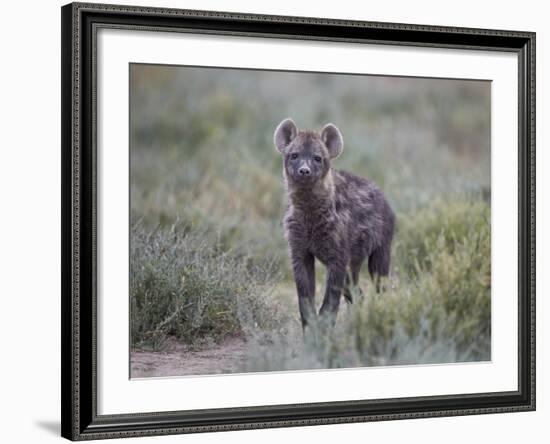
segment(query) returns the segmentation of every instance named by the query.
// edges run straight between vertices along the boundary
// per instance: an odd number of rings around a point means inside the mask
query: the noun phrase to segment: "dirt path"
[[[234,372],[242,361],[247,350],[247,342],[241,338],[228,338],[221,343],[203,350],[191,350],[186,346],[175,341],[171,341],[163,351],[156,352],[132,350],[130,354],[131,364],[131,378],[137,378],[171,376],[199,375]]]

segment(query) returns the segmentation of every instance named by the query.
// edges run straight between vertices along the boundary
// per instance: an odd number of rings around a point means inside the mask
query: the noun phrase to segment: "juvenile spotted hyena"
[[[309,130],[299,130],[291,119],[286,119],[279,124],[274,134],[274,142],[277,149],[282,153],[284,161],[284,175],[289,204],[284,219],[285,236],[288,243],[297,290],[302,324],[305,328],[309,318],[315,314],[314,296],[315,292],[315,271],[314,262],[316,258],[327,267],[327,278],[325,295],[319,314],[329,314],[334,320],[338,310],[341,293],[351,302],[350,284],[357,285],[361,265],[367,258],[369,272],[376,284],[377,292],[380,288],[380,276],[387,276],[390,268],[390,252],[395,222],[394,214],[380,189],[373,182],[344,171],[333,169],[330,163],[343,151],[343,138],[338,128],[332,124],[325,125],[320,133]]]

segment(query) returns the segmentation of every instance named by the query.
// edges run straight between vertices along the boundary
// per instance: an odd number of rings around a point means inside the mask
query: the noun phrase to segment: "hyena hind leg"
[[[346,273],[343,291],[343,295],[347,303],[351,304],[353,303],[353,299],[350,287],[351,285],[351,281],[350,274]]]
[[[379,293],[384,290],[383,286],[381,282],[381,278],[389,275],[390,265],[390,252],[389,248],[379,247],[373,251],[369,257],[368,265],[369,273],[371,277],[375,284],[376,292]]]
[[[359,274],[362,264],[362,260],[352,260],[350,264],[350,272],[346,273],[344,292],[344,297],[349,304],[353,303],[353,297],[351,289],[351,285],[356,288],[361,295],[363,290],[358,286],[359,280]]]

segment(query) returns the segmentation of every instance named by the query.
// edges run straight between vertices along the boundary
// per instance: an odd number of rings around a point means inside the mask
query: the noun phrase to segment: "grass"
[[[192,347],[202,347],[236,335],[247,340],[251,352],[240,370],[254,371],[483,360],[490,359],[490,148],[490,88],[486,82],[478,82],[350,76],[346,77],[263,72],[131,65],[131,245],[130,290],[132,347],[159,350],[170,336]],[[304,337],[300,324],[295,291],[280,220],[285,206],[280,157],[273,148],[272,133],[278,122],[290,115],[300,126],[317,128],[331,120],[344,132],[345,149],[334,165],[377,181],[397,213],[398,227],[394,242],[392,272],[386,291],[376,295],[364,271],[354,305],[342,304],[334,330],[315,325]],[[317,304],[322,300],[324,269],[318,268]]]
[[[211,240],[205,233],[181,224],[174,224],[168,229],[157,229],[147,231],[141,222],[135,222],[131,228],[131,319],[132,343],[134,347],[150,346],[154,349],[161,348],[168,335],[172,335],[187,343],[195,343],[227,336],[244,334],[251,327],[269,331],[282,320],[281,313],[275,310],[275,305],[269,303],[277,275],[273,265],[268,261],[257,261],[241,251],[223,249],[221,242]]]

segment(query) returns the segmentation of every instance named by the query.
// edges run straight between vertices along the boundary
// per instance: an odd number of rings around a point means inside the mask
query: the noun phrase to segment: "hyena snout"
[[[298,173],[302,176],[308,176],[311,174],[311,170],[308,166],[304,165],[303,165],[299,168]]]

